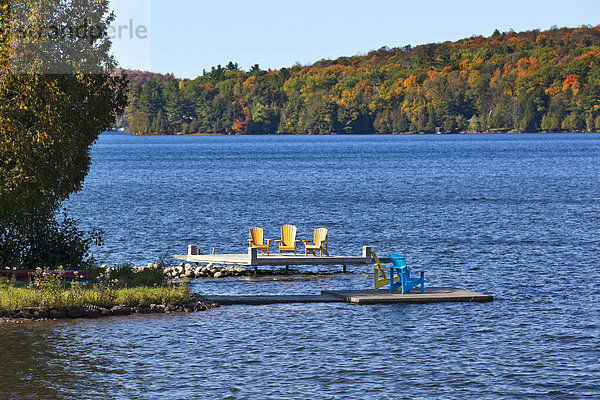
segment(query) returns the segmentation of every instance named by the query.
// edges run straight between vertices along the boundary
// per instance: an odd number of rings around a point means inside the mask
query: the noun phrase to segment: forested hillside
[[[372,51],[364,56],[342,57],[335,60],[321,60],[312,65],[264,71],[257,66],[242,72],[235,63],[214,67],[194,80],[178,80],[170,76],[145,76],[132,82],[130,93],[131,101],[123,122],[131,132],[153,134],[199,133],[248,134],[294,133],[324,134],[335,133],[473,132],[525,131],[600,131],[600,25],[593,27],[551,29],[547,31],[496,32],[489,38],[478,36],[458,41]]]

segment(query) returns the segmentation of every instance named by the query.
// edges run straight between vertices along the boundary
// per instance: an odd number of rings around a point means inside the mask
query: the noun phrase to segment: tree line
[[[477,36],[457,41],[389,49],[385,47],[362,56],[342,57],[335,60],[321,60],[311,65],[264,71],[257,65],[244,72],[233,62],[215,67],[193,80],[130,71],[130,103],[119,123],[129,131],[142,134],[216,133],[223,134],[300,134],[510,132],[600,131],[600,25],[520,32],[496,32],[490,37]]]

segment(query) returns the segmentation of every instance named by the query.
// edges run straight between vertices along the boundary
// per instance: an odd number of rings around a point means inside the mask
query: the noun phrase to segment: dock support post
[[[199,249],[197,245],[188,245],[188,257],[187,261],[189,262],[191,261],[190,257],[193,256],[199,255]],[[197,265],[198,265],[197,261],[196,264]]]
[[[345,265],[343,265],[343,273],[347,273],[347,266]]]
[[[286,272],[290,271],[289,270],[289,265],[286,265]]]
[[[363,258],[367,258],[371,261],[370,262],[374,261],[372,259],[371,253],[372,247],[370,246],[363,246],[363,250],[362,255]]]
[[[249,261],[251,266],[255,266],[258,265],[258,260],[257,262],[258,257],[257,248],[251,247],[248,248],[248,253]]]

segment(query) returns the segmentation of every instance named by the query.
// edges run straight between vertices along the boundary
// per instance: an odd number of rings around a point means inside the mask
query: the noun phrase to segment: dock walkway
[[[297,255],[258,255],[257,248],[248,248],[248,254],[197,254],[197,248],[191,245],[187,255],[174,255],[174,258],[191,263],[248,266],[262,266],[317,265],[364,265],[373,264],[370,246],[364,246],[362,252],[362,256],[339,256],[333,255],[329,256]],[[379,259],[383,262],[390,262],[385,257]]]
[[[320,295],[206,295],[202,296],[205,301],[222,305],[254,305],[304,303],[342,303],[367,304],[414,303],[465,302],[486,302],[493,301],[493,296],[461,289],[445,287],[441,288],[430,287],[425,289],[425,293],[412,293],[404,294],[370,290],[338,290],[322,291]],[[212,254],[200,255],[196,246],[190,244],[187,255],[174,255],[175,258],[192,263],[236,265],[243,266],[257,266],[300,265],[343,265],[346,272],[346,265],[369,265],[375,262],[371,258],[371,246],[364,246],[362,250],[362,256],[324,256],[284,255],[258,255],[257,248],[248,248],[248,254]],[[389,258],[379,257],[380,261],[384,263],[392,262]]]
[[[365,290],[332,290],[322,291],[320,295],[294,295],[234,296],[202,296],[205,301],[222,305],[257,305],[303,303],[350,303],[362,305],[369,304],[419,303],[462,302],[488,302],[493,301],[493,296],[461,289],[446,287],[432,288],[425,288],[425,293],[393,294],[385,291]]]

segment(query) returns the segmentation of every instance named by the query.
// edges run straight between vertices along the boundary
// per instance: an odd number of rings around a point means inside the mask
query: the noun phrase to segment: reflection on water
[[[184,251],[188,242],[235,252],[245,243],[248,225],[264,225],[272,239],[279,224],[295,221],[304,236],[319,224],[331,228],[330,246],[334,253],[360,254],[361,245],[370,244],[379,252],[395,250],[406,253],[409,265],[426,268],[428,285],[459,287],[494,294],[496,302],[483,304],[378,305],[314,304],[225,307],[191,315],[155,315],[0,326],[0,399],[180,399],[331,398],[335,399],[430,398],[459,399],[575,399],[600,397],[600,288],[598,240],[600,221],[600,135],[522,135],[440,136],[430,137],[359,137],[147,138],[105,135],[93,151],[94,164],[84,191],[69,204],[73,214],[89,226],[103,225],[108,246],[102,256],[114,261],[149,262],[149,258]],[[327,289],[361,289],[372,285],[368,266],[352,266],[348,275],[339,275],[337,267],[318,267],[328,274],[315,277],[195,281],[193,291],[214,294],[315,294]],[[268,171],[268,181],[255,180],[257,170]]]

